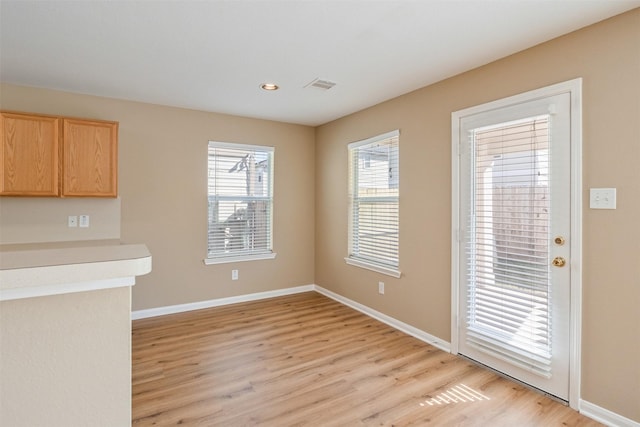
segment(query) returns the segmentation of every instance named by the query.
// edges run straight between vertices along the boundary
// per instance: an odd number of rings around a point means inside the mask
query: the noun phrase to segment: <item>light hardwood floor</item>
[[[499,426],[595,426],[600,424],[536,392],[506,379],[461,358],[448,354],[315,292],[301,294],[134,321],[133,326],[133,425],[270,426]]]

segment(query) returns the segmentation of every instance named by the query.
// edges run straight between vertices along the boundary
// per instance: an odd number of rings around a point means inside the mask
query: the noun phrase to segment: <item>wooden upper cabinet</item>
[[[114,122],[94,121],[64,118],[63,123],[62,172],[62,197],[117,197],[117,145],[118,123]]]
[[[91,120],[2,111],[0,115],[0,131],[2,139],[2,149],[0,153],[0,196],[43,196],[66,197],[117,197],[117,168],[118,122]]]
[[[56,117],[18,114],[4,112],[0,114],[0,123],[2,143],[2,149],[0,153],[1,180],[0,185],[0,194],[10,196],[59,196],[58,166],[59,160],[59,125],[60,119]]]

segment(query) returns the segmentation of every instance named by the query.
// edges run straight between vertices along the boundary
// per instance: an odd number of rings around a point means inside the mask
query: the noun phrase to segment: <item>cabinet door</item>
[[[63,175],[62,196],[111,197],[117,197],[117,138],[118,124],[114,122],[88,121],[72,119],[64,119],[63,142]]]
[[[0,173],[0,194],[8,196],[59,196],[58,174],[59,148],[59,119],[54,117],[27,115],[4,112],[0,114],[0,123],[2,142],[2,149],[0,153],[0,165],[2,169]]]

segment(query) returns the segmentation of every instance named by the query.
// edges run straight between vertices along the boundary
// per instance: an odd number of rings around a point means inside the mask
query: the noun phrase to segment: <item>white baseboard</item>
[[[301,286],[276,290],[230,297],[197,302],[148,309],[133,311],[130,319],[134,320],[184,312],[238,303],[258,300],[311,291],[315,291],[315,285]]]
[[[580,407],[579,409],[580,413],[599,422],[611,427],[640,427],[640,423],[627,418],[603,408],[584,400],[580,400]]]
[[[450,343],[440,339],[421,330],[347,298],[319,286],[313,284],[301,286],[237,296],[190,303],[155,308],[133,311],[130,319],[135,320],[202,309],[281,296],[305,292],[314,291],[326,296],[367,315],[407,334],[436,347],[446,352],[450,352]]]
[[[316,285],[314,285],[315,291],[339,302],[365,314],[390,326],[444,351],[450,354],[450,343],[427,333],[421,330],[375,310],[333,292]]]

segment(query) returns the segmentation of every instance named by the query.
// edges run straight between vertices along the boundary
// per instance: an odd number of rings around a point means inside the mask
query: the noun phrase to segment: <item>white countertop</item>
[[[132,286],[135,282],[135,276],[143,275],[151,272],[151,255],[144,244],[124,244],[117,240],[101,240],[99,241],[89,241],[31,244],[0,245],[0,300],[7,300],[124,286]]]

